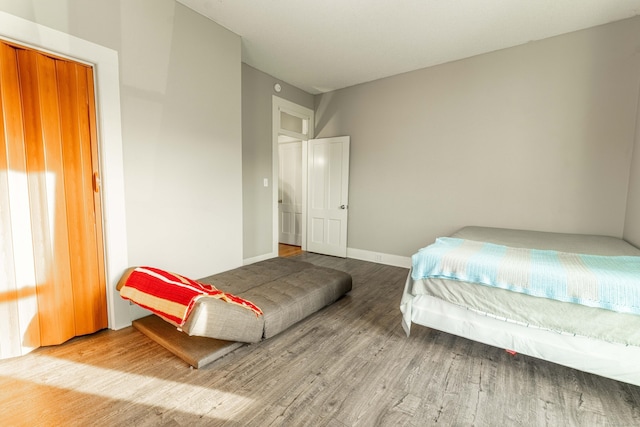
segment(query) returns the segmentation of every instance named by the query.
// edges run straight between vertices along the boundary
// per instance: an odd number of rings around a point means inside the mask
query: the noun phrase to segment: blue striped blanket
[[[490,243],[446,237],[437,239],[435,243],[421,250],[412,257],[412,279],[441,278],[476,283],[541,297],[628,313],[640,314],[640,256],[603,256],[560,252],[556,251],[509,247]]]

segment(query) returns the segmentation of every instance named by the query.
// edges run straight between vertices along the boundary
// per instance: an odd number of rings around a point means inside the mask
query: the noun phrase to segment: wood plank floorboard
[[[278,255],[280,257],[290,257],[302,254],[303,252],[300,246],[297,246],[279,243],[278,248],[279,246]]]
[[[640,388],[521,355],[511,356],[505,351],[434,330],[414,325],[410,338],[401,329],[399,303],[408,270],[368,262],[303,253],[295,258],[349,272],[355,281],[351,293],[271,339],[240,348],[197,371],[130,326],[118,331],[105,331],[72,340],[60,346],[41,348],[26,356],[0,361],[0,426],[49,426],[53,425],[104,426],[122,425],[151,426],[161,425],[254,426],[522,426],[640,426]]]

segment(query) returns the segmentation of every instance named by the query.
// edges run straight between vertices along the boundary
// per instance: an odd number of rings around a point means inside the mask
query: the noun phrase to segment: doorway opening
[[[307,108],[278,97],[273,96],[273,133],[272,137],[273,147],[273,233],[273,253],[280,255],[282,253],[296,253],[306,250],[306,164],[303,160],[306,156],[308,140],[313,138],[314,111]]]

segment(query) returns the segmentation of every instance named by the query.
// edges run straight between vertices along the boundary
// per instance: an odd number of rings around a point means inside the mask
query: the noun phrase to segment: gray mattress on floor
[[[250,310],[212,298],[201,298],[197,302],[182,330],[189,335],[202,336],[232,341],[255,342],[271,337],[335,301],[352,289],[352,279],[350,275],[340,271],[286,258],[274,258],[203,278],[200,282],[211,284],[223,291],[236,295],[252,302],[264,312],[263,316],[258,316]]]

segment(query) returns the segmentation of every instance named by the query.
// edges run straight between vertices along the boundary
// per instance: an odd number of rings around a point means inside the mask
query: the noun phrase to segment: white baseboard
[[[347,258],[350,258],[365,261],[405,268],[411,268],[411,257],[407,257],[364,250],[353,248],[347,248]],[[273,253],[269,253],[246,259],[243,260],[243,265],[247,265],[273,258],[279,256]]]
[[[249,258],[243,260],[243,265],[248,265],[261,261],[277,257],[279,255],[276,253],[268,253],[266,254],[260,255],[255,257]]]
[[[347,258],[350,258],[398,267],[407,268],[411,268],[411,257],[408,257],[382,253],[353,248],[347,248]]]

